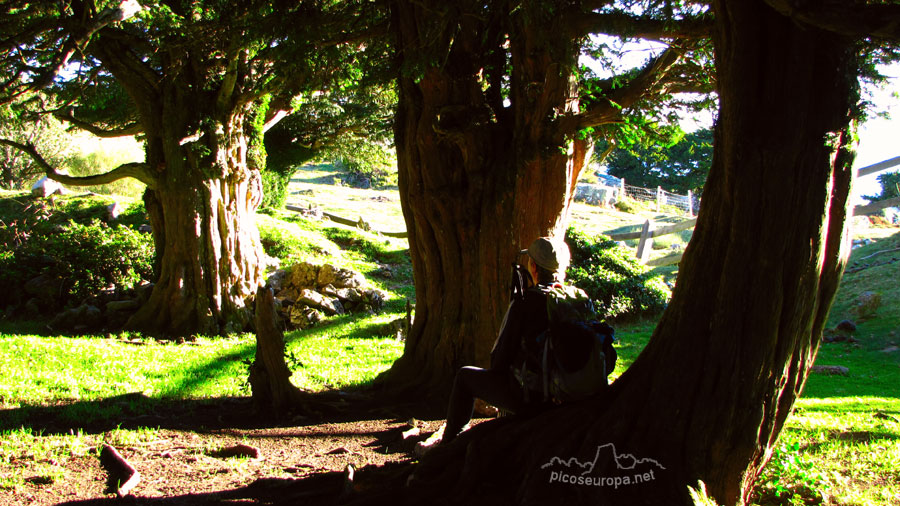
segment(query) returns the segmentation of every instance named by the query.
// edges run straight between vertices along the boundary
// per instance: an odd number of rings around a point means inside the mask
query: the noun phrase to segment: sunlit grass
[[[315,390],[328,389],[338,389],[369,384],[376,376],[388,368],[402,353],[404,344],[389,333],[388,323],[401,315],[382,315],[368,318],[350,317],[340,324],[326,325],[308,330],[290,333],[286,337],[289,362],[294,362],[292,381],[296,385]]]
[[[151,340],[133,344],[115,339],[97,338],[77,338],[0,334],[0,399],[6,407],[60,400],[96,400],[140,391],[149,397],[213,397],[239,395],[241,386],[242,360],[253,356],[253,340],[249,337],[222,339],[200,339],[192,345],[178,345]]]

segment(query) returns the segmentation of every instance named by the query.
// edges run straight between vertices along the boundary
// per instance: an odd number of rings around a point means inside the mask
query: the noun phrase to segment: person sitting
[[[520,413],[529,409],[538,409],[543,402],[542,396],[538,393],[539,385],[517,376],[522,364],[516,363],[521,354],[523,343],[531,342],[549,327],[546,288],[563,282],[570,257],[568,246],[563,242],[547,237],[541,237],[532,242],[528,249],[520,251],[520,255],[527,255],[524,290],[514,292],[491,353],[490,368],[486,369],[472,366],[461,367],[456,374],[450,397],[446,423],[437,432],[417,446],[417,453],[424,453],[439,442],[446,444],[456,438],[467,426],[472,417],[476,398],[507,412]]]

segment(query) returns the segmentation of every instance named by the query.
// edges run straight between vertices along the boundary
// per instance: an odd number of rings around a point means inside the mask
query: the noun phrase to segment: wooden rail
[[[900,197],[896,197],[894,198],[873,202],[869,204],[854,207],[852,214],[856,216],[871,214],[879,210],[889,207],[896,207],[900,206]]]
[[[403,238],[407,238],[409,234],[405,231],[399,232],[389,232],[372,230],[370,224],[360,217],[359,220],[354,220],[346,218],[330,213],[322,211],[322,215],[330,220],[340,224],[358,228],[388,237]],[[285,210],[296,212],[302,213],[308,210],[298,206],[290,205],[286,205]]]
[[[857,177],[861,177],[890,168],[894,166],[900,165],[900,156],[899,156],[884,161],[861,168],[857,172]]]
[[[651,230],[650,233],[650,238],[666,235],[688,229],[694,227],[696,223],[696,218],[693,218],[677,223]],[[631,232],[612,234],[608,234],[610,238],[617,241],[621,240],[640,239],[642,235],[642,231],[634,231],[636,232]]]

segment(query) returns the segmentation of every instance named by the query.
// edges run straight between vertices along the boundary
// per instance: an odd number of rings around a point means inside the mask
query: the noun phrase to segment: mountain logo
[[[578,485],[607,486],[615,487],[645,483],[655,480],[658,472],[667,469],[654,458],[638,458],[631,454],[625,453],[620,454],[613,443],[607,443],[598,446],[594,456],[592,460],[581,461],[576,457],[565,459],[555,456],[541,466],[541,469],[550,469],[550,483],[562,483]],[[599,476],[594,473],[597,463],[602,461],[615,463],[615,473],[605,476]]]

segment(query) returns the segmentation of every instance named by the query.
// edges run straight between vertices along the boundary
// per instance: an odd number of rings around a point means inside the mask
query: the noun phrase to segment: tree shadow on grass
[[[295,427],[390,418],[398,420],[418,416],[423,419],[424,408],[412,404],[402,405],[383,405],[376,398],[325,390],[320,394],[312,394],[304,409],[298,409],[276,415],[270,412],[256,410],[251,397],[230,397],[206,399],[168,399],[151,398],[139,393],[131,393],[97,400],[60,403],[53,405],[30,405],[0,410],[0,431],[10,431],[24,428],[47,435],[56,434],[67,434],[78,431],[89,434],[97,434],[116,429],[136,429],[142,427],[203,432],[224,429],[261,429],[281,427]]]
[[[91,400],[64,400],[51,403],[25,404],[15,408],[0,409],[0,432],[25,428],[46,434],[65,434],[80,430],[85,433],[102,433],[116,428],[129,429],[152,427],[180,430],[214,430],[224,428],[254,429],[306,425],[334,422],[357,421],[423,415],[422,409],[415,404],[388,403],[377,397],[371,386],[363,385],[359,387],[310,393],[304,405],[278,414],[256,408],[250,395],[244,396],[198,397],[206,390],[205,385],[218,381],[233,380],[235,364],[249,363],[254,355],[254,345],[249,343],[228,353],[219,355],[188,370],[173,372],[181,376],[175,380],[175,386],[159,396],[148,396],[140,391]]]
[[[289,504],[308,504],[325,505],[338,504],[342,497],[343,473],[328,472],[297,479],[262,478],[245,487],[215,492],[188,494],[178,496],[153,498],[129,496],[125,500],[115,497],[78,500],[61,503],[57,506],[95,506],[121,504],[125,501],[133,505],[151,505],[168,506],[185,505],[254,504],[260,505]]]

